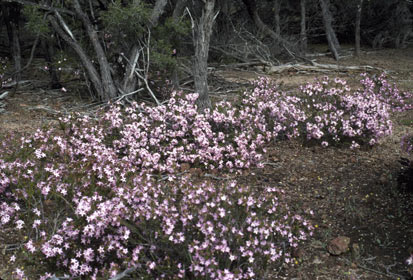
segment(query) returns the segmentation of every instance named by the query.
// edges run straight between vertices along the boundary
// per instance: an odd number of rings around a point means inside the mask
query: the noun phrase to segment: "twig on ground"
[[[377,274],[389,277],[396,278],[400,280],[404,280],[405,278],[404,276],[393,273],[385,273],[378,270],[373,269],[362,265],[356,265],[359,267],[365,270],[373,272]]]
[[[34,81],[30,80],[24,80],[20,81],[17,81],[19,82],[14,81],[2,85],[3,88],[9,88],[13,87],[17,85],[21,85],[29,83],[31,83]]]
[[[217,180],[230,180],[235,178],[237,177],[220,177],[207,173],[202,176],[205,177],[211,178]]]
[[[34,107],[29,107],[29,110],[43,110],[50,113],[55,115],[62,114],[62,112],[60,111],[55,110],[50,108],[43,105],[39,105]]]
[[[133,268],[129,268],[113,277],[108,280],[119,280],[123,278],[129,276],[127,275],[133,272],[138,268],[136,267],[131,267]]]
[[[357,268],[358,267],[365,270],[381,275],[393,278],[396,278],[400,280],[405,280],[405,277],[401,275],[395,273],[389,272],[388,272],[386,267],[386,271],[387,271],[386,273],[372,268],[370,268],[366,266],[359,264],[357,264]],[[352,262],[346,259],[344,259],[346,262],[351,264]],[[373,257],[368,259],[373,260],[377,257]],[[394,266],[393,264],[392,266]]]

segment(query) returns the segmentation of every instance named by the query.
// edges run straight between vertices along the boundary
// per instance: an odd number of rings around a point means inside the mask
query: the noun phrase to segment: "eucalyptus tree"
[[[324,26],[326,34],[328,44],[329,48],[333,55],[336,60],[340,59],[339,58],[340,45],[335,32],[332,25],[333,19],[333,17],[331,13],[329,8],[330,4],[330,0],[319,0],[319,3],[321,8]]]
[[[21,70],[22,66],[21,49],[19,31],[20,27],[19,22],[20,22],[21,6],[15,3],[0,3],[0,8],[3,20],[6,27],[8,38],[14,64],[14,75],[17,82],[21,79]]]
[[[156,64],[167,66],[172,66],[175,60],[171,57],[172,47],[170,41],[179,34],[188,32],[180,21],[173,22],[162,16],[167,8],[168,0],[157,0],[153,5],[144,1],[129,0],[121,1],[93,0],[85,1],[75,0],[65,1],[49,0],[45,1],[17,0],[5,0],[8,5],[31,7],[33,13],[41,13],[41,17],[45,19],[47,25],[51,27],[50,36],[54,33],[75,53],[82,65],[91,90],[99,100],[110,100],[126,94],[132,94],[145,87],[157,103],[160,103],[150,86],[149,77],[150,66]],[[39,18],[31,17],[35,22]],[[42,44],[43,48],[47,48],[47,44]],[[162,25],[157,24],[162,20]]]

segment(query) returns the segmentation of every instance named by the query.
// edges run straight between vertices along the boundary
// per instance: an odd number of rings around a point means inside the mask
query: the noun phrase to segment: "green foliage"
[[[27,20],[25,27],[29,32],[34,32],[44,36],[50,33],[50,29],[47,21],[43,13],[40,11],[35,7],[27,5],[25,5],[23,9],[23,13]]]
[[[143,2],[131,1],[132,3],[125,4],[120,1],[116,1],[109,6],[108,11],[102,14],[101,18],[105,26],[106,33],[105,40],[113,51],[124,52],[123,44],[129,45],[138,41],[150,42],[149,43],[151,62],[157,69],[166,68],[173,68],[176,62],[172,55],[173,50],[177,48],[180,37],[189,33],[190,29],[190,25],[188,21],[184,21],[176,22],[171,18],[166,19],[164,23],[160,24],[149,31],[150,25],[150,18],[152,10],[151,6]]]
[[[111,33],[114,40],[118,39],[123,40],[133,39],[137,37],[141,36],[142,33],[146,31],[146,28],[149,22],[150,14],[150,7],[145,3],[141,1],[135,1],[126,5],[122,4],[122,1],[118,0],[115,1],[109,6],[108,11],[102,14],[101,18],[103,22],[106,27],[107,32]]]
[[[156,27],[153,32],[153,42],[151,45],[151,54],[155,65],[161,68],[165,67],[167,68],[174,67],[175,63],[175,59],[172,57],[172,51],[178,47],[179,43],[179,39],[183,36],[187,35],[190,31],[190,25],[189,21],[176,22],[171,18],[167,18],[163,24]]]

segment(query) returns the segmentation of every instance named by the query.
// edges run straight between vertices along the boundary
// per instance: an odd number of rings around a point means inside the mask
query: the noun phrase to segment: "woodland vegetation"
[[[189,1],[185,0],[132,1],[80,0],[58,1],[4,0],[1,4],[1,55],[11,59],[7,63],[11,65],[5,73],[3,79],[11,78],[18,83],[24,70],[28,68],[34,57],[44,57],[50,75],[50,84],[53,88],[62,87],[58,74],[59,54],[63,53],[75,61],[80,76],[85,82],[92,97],[105,101],[113,100],[122,96],[132,98],[147,93],[158,105],[162,97],[151,85],[158,72],[162,71],[162,78],[171,80],[176,88],[192,75],[195,90],[200,96],[197,101],[200,108],[209,106],[207,77],[208,62],[244,65],[263,65],[268,68],[278,66],[287,61],[300,62],[314,67],[310,57],[306,57],[307,44],[327,41],[329,50],[337,61],[342,56],[340,43],[354,44],[356,56],[360,54],[360,45],[367,45],[375,48],[390,47],[405,48],[412,31],[412,7],[409,1],[396,0],[382,1],[365,1],[361,0],[339,1],[320,0],[268,1],[247,0],[239,1]]]
[[[87,114],[60,114],[55,122],[33,133],[0,135],[0,239],[7,235],[13,242],[4,246],[10,268],[5,270],[12,279],[278,279],[305,258],[298,251],[313,239],[318,227],[312,207],[290,203],[290,194],[276,184],[262,185],[236,179],[277,163],[268,160],[272,147],[295,140],[300,146],[371,151],[393,133],[395,115],[409,113],[413,107],[413,94],[389,81],[388,71],[365,65],[339,65],[339,61],[348,56],[362,57],[364,49],[405,48],[411,45],[413,26],[413,3],[408,0],[275,0],[267,1],[251,0],[233,1],[211,0],[3,0],[0,5],[0,113],[8,111],[3,102],[33,80],[30,72],[39,70],[47,72],[47,87],[65,93],[67,89],[63,76],[76,80],[83,96],[100,103],[100,111]],[[260,78],[228,99],[211,99],[209,74],[217,67],[236,69],[252,69],[267,74],[301,71],[321,72],[374,70],[383,73],[375,75],[363,73],[357,86],[341,78],[324,76],[293,91],[287,91],[269,78]],[[398,142],[404,154],[404,187],[413,182],[413,134],[406,133]],[[403,273],[372,271],[390,278],[413,276],[413,248],[402,257]],[[317,56],[330,56],[336,63],[316,63]],[[314,44],[326,45],[324,52],[309,51]],[[340,255],[348,250],[332,250],[330,245],[326,248],[331,255]]]

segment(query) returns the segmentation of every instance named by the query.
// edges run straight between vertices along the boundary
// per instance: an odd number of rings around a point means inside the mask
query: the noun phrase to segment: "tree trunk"
[[[204,109],[212,107],[208,92],[207,71],[207,66],[210,39],[214,22],[218,13],[214,11],[215,4],[215,0],[206,0],[203,8],[201,17],[199,19],[195,19],[195,23],[193,27],[193,41],[195,49],[194,68],[194,76],[195,90],[199,95],[197,102],[198,109],[201,113]]]
[[[339,54],[340,46],[334,30],[332,26],[332,16],[329,10],[329,3],[325,1],[330,1],[328,0],[319,0],[322,12],[323,20],[324,25],[327,39],[330,51],[331,51],[336,61],[337,60],[339,59]]]
[[[4,19],[8,35],[9,40],[9,44],[14,63],[15,71],[15,79],[18,83],[21,79],[21,72],[22,68],[21,63],[21,50],[19,36],[19,27],[20,9],[20,5],[12,3],[5,6],[3,10],[4,14]]]
[[[274,12],[275,28],[275,32],[280,38],[281,36],[281,29],[280,18],[281,0],[275,0],[274,3]]]
[[[99,65],[103,90],[101,94],[102,100],[106,101],[115,98],[118,94],[118,92],[111,75],[110,69],[110,65],[107,58],[97,34],[97,32],[94,28],[87,14],[83,10],[80,5],[78,0],[73,0],[73,3],[76,13],[80,18],[84,26],[95,51],[96,55]]]
[[[160,16],[164,13],[164,10],[167,3],[167,0],[157,0],[152,11],[151,17],[150,19],[152,26],[157,26],[159,21]]]
[[[284,49],[290,54],[293,56],[295,56],[290,52],[295,50],[296,48],[290,43],[275,32],[264,23],[259,16],[255,0],[243,0],[243,1],[247,8],[247,11],[257,27],[266,35],[271,37],[272,39],[281,44]]]
[[[177,23],[182,15],[185,9],[187,4],[187,0],[178,0],[175,5],[175,7],[173,11],[172,17],[175,23]],[[174,89],[177,90],[180,88],[179,71],[179,60],[176,60],[177,64],[174,68],[172,74],[171,81],[172,79],[172,84]],[[178,55],[177,49],[179,49],[179,44],[178,46],[174,46],[175,48],[175,53],[176,51],[175,57],[179,56]]]
[[[49,74],[51,79],[51,83],[50,85],[52,89],[58,89],[63,87],[60,83],[58,75],[53,63],[54,51],[53,42],[50,41],[49,38],[44,38],[41,42],[42,47],[44,52]]]
[[[125,93],[129,93],[135,90],[137,83],[137,79],[135,73],[135,69],[139,55],[139,49],[137,45],[135,44],[132,48],[131,52],[130,50],[129,62],[126,67],[125,77],[124,77],[122,85],[122,89]]]
[[[358,56],[360,55],[360,32],[361,16],[363,1],[364,0],[359,0],[359,2],[357,6],[356,20],[355,27],[355,55]]]
[[[139,48],[137,44],[134,44],[131,49],[129,57],[129,62],[126,68],[125,76],[122,83],[122,89],[125,93],[129,93],[135,90],[138,83],[135,73],[136,65],[138,61],[139,55]],[[158,26],[160,16],[164,13],[165,7],[167,3],[167,0],[157,0],[152,11],[151,18],[150,16],[151,28]]]
[[[175,20],[173,21],[178,21],[179,17],[181,17],[187,5],[187,0],[178,0],[173,11],[172,18]]]
[[[92,82],[93,88],[98,97],[102,98],[103,89],[103,85],[100,77],[98,72],[88,56],[82,47],[62,30],[62,29],[54,16],[49,15],[48,18],[51,24],[54,29],[59,35],[76,53],[79,57],[81,62],[85,68],[86,71],[91,82]]]
[[[307,48],[307,44],[306,25],[306,0],[300,0],[301,14],[300,33],[300,48],[302,52],[305,52]]]

